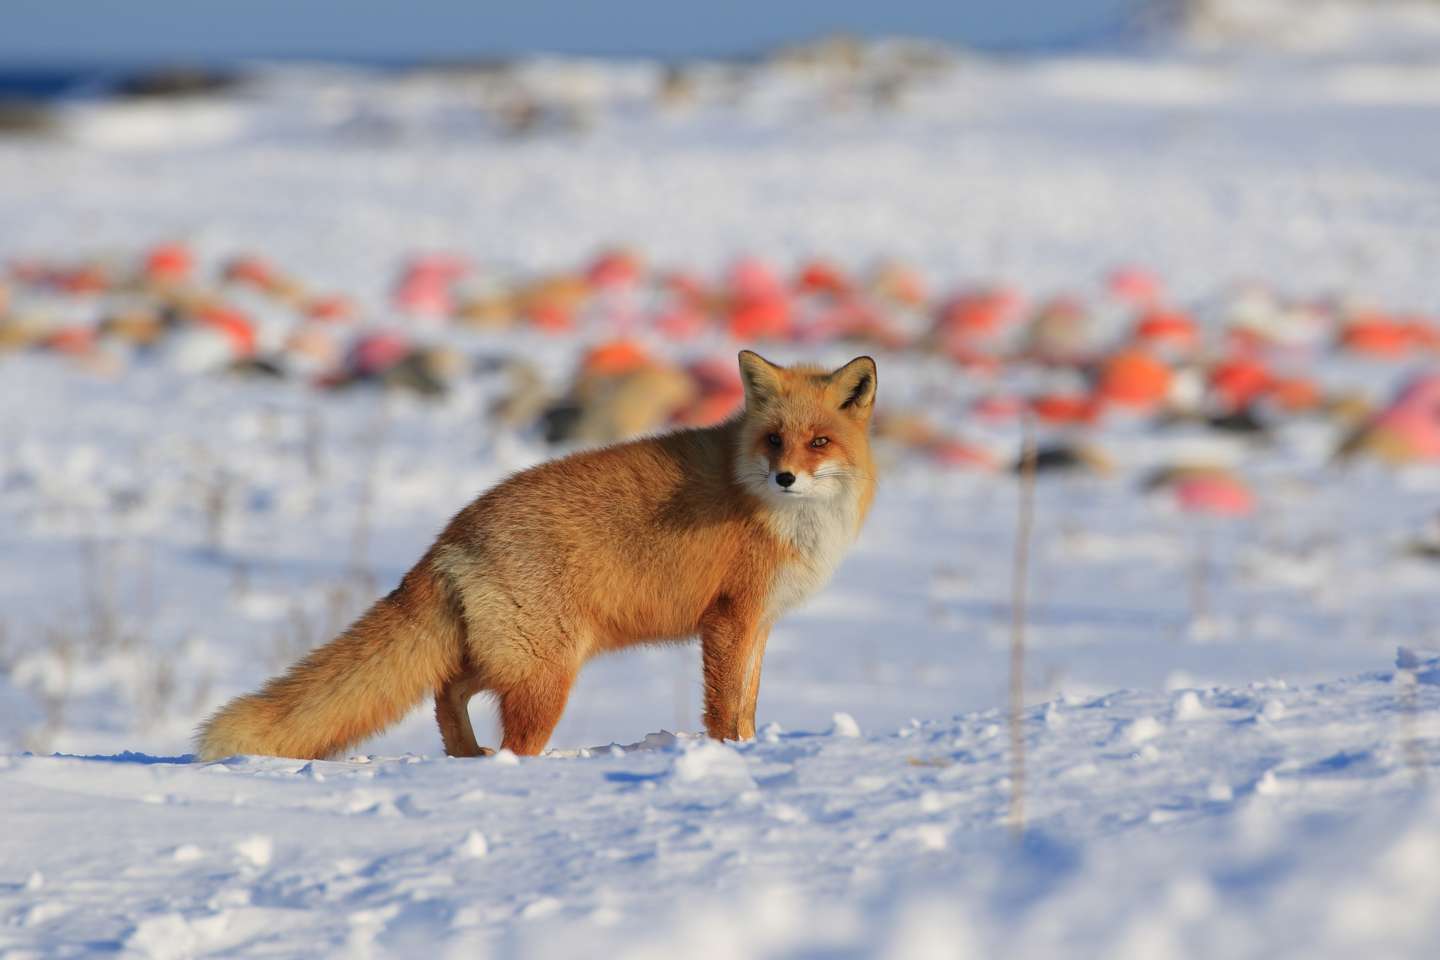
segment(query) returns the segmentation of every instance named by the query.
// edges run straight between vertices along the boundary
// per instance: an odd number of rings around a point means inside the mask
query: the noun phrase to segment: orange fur
[[[237,698],[206,722],[197,736],[197,753],[206,760],[242,752],[320,758],[347,749],[393,722],[430,691],[447,754],[480,755],[465,705],[481,689],[498,697],[504,748],[530,755],[544,749],[579,670],[593,656],[638,644],[701,637],[707,733],[714,738],[751,738],[766,636],[775,618],[826,580],[869,510],[875,487],[867,437],[876,386],[874,361],[861,357],[833,373],[810,367],[780,368],[747,351],[740,354],[747,403],[740,417],[714,427],[682,431],[571,455],[510,477],[460,511],[394,593],[376,603],[356,624],[253,695]],[[791,489],[776,480],[784,472],[796,477]]]

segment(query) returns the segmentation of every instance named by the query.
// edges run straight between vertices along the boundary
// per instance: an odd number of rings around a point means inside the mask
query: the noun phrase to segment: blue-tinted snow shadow
[[[52,759],[70,759],[83,761],[122,764],[151,765],[165,764],[170,765],[186,765],[196,762],[195,756],[191,754],[176,756],[155,756],[129,751],[111,755],[79,755],[56,753],[47,756]],[[35,756],[33,753],[26,756]]]
[[[649,781],[657,781],[662,779],[666,776],[668,771],[661,771],[646,773],[626,771],[609,771],[604,774],[604,779],[609,782],[631,784],[638,784]]]

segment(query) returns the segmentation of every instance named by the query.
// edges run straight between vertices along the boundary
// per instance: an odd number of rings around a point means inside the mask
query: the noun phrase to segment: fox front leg
[[[765,632],[753,611],[727,597],[715,603],[702,620],[701,629],[702,660],[705,696],[704,721],[707,733],[713,740],[753,738],[753,700],[748,700],[749,686],[752,682],[758,694],[758,660],[763,651]]]

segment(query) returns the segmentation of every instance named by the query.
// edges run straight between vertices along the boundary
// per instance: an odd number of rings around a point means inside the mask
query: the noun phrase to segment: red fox
[[[762,660],[772,622],[827,581],[868,513],[876,487],[868,437],[877,386],[875,362],[862,356],[833,371],[810,366],[779,367],[748,350],[738,355],[746,402],[740,415],[713,427],[685,430],[578,453],[519,472],[479,497],[455,516],[418,564],[339,637],[318,648],[256,693],[236,698],[207,720],[197,733],[197,755],[207,760],[243,753],[319,759],[347,750],[394,722],[432,691],[445,751],[452,756],[489,755],[475,740],[466,704],[484,690],[498,698],[503,747],[523,756],[540,753],[558,722],[579,669],[594,656],[637,644],[677,642],[699,634],[702,652],[705,730],[715,739],[752,739]]]

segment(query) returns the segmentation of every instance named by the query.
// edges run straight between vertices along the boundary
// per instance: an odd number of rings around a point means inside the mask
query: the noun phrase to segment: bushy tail
[[[461,668],[464,627],[457,604],[427,557],[407,574],[395,591],[375,603],[339,637],[309,653],[284,674],[268,681],[260,691],[234,699],[212,716],[197,731],[196,752],[201,760],[211,760],[242,753],[314,759],[329,757],[354,746],[394,722]]]

